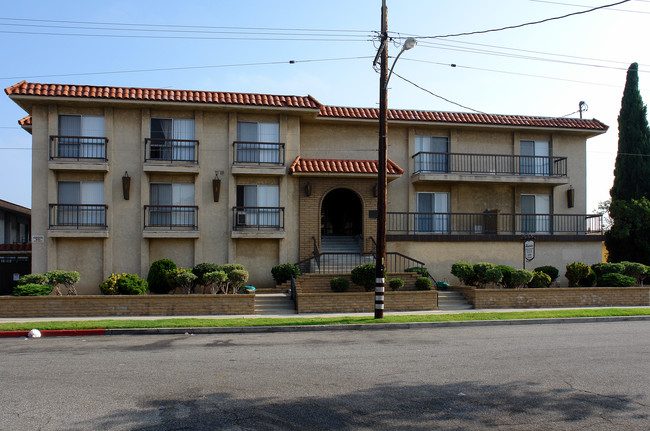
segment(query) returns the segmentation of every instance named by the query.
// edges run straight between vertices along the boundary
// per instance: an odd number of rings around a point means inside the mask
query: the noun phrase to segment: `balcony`
[[[144,232],[143,237],[148,238],[199,238],[198,223],[198,206],[180,205],[144,205]]]
[[[145,138],[144,172],[198,173],[198,148],[199,140]]]
[[[233,144],[233,174],[276,175],[285,175],[285,143],[250,142],[240,141],[235,141]]]
[[[108,237],[108,233],[106,220],[107,206],[103,205],[75,204],[49,204],[49,237]]]
[[[567,157],[539,156],[530,156],[494,154],[445,153],[427,152],[420,152],[412,156],[414,165],[413,182],[424,181],[468,181],[498,183],[523,183],[568,184],[567,167]]]
[[[387,234],[394,240],[416,239],[425,240],[427,235],[432,240],[445,240],[444,237],[463,236],[462,240],[509,240],[503,236],[510,236],[517,240],[523,235],[535,234],[538,238],[560,236],[569,237],[574,240],[581,236],[593,236],[589,239],[598,240],[603,234],[602,214],[582,215],[540,214],[525,214],[499,213],[495,211],[487,211],[482,213],[422,213],[388,212],[387,217]]]
[[[50,169],[59,170],[88,171],[108,171],[107,155],[107,148],[108,138],[104,137],[55,136],[50,136],[49,151],[49,160],[48,165]]]
[[[280,207],[233,207],[233,227],[232,238],[284,238],[285,234],[284,229],[284,208]]]

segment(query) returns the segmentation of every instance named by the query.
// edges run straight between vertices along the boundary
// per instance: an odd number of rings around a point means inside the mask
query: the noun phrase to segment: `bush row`
[[[531,271],[519,269],[506,265],[495,265],[490,263],[484,262],[473,264],[466,262],[460,261],[453,264],[451,270],[451,274],[457,277],[463,284],[480,288],[491,286],[511,289],[524,287],[535,288],[543,288],[548,287],[559,277],[559,272],[557,268],[550,266],[540,266]]]
[[[376,279],[375,264],[367,263],[355,267],[351,272],[351,279],[354,284],[364,287],[367,292],[371,292],[375,290]],[[407,272],[413,272],[423,275],[415,280],[415,288],[418,290],[431,290],[432,284],[431,280],[428,276],[428,271],[424,268],[413,268],[405,270]],[[335,278],[330,281],[331,290],[335,292],[345,292],[349,290],[350,284],[348,280],[344,278]],[[388,286],[391,290],[396,291],[400,290],[404,285],[404,281],[399,278],[395,278],[388,281]]]
[[[167,294],[177,289],[186,294],[194,293],[201,289],[202,293],[209,293],[213,294],[222,293],[236,293],[244,288],[249,276],[243,265],[237,264],[229,264],[219,265],[211,263],[200,263],[190,269],[186,269],[179,267],[172,261],[168,259],[162,259],[152,263],[147,278],[149,289],[152,293]]]
[[[569,281],[569,286],[573,287],[577,286],[590,287],[595,285],[602,287],[628,287],[638,285],[642,286],[644,281],[650,274],[650,267],[639,263],[626,261],[618,263],[598,263],[590,266],[581,262],[574,262],[566,266],[567,271],[565,275]]]
[[[37,273],[24,275],[18,280],[17,284],[12,293],[13,296],[45,296],[50,295],[53,290],[58,296],[62,296],[61,288],[65,288],[67,295],[77,295],[75,284],[80,280],[80,274],[75,271],[69,271],[57,270],[47,272],[44,274]]]

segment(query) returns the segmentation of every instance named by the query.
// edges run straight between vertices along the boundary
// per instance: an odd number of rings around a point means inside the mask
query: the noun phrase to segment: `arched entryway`
[[[339,243],[344,242],[355,248],[360,248],[362,244],[360,240],[363,228],[362,221],[362,203],[360,197],[350,189],[342,188],[331,190],[323,200],[321,208],[321,243],[323,248],[332,243],[331,239],[337,239]]]

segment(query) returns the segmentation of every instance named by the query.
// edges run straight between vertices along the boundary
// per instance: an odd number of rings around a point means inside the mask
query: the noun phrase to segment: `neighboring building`
[[[31,263],[31,251],[30,236],[31,214],[30,209],[5,201],[0,199],[0,295],[7,295],[11,293],[16,283],[18,277],[30,273]]]
[[[23,81],[5,90],[9,97],[31,115],[33,140],[32,187],[33,234],[44,235],[44,242],[33,246],[33,272],[57,269],[79,270],[82,275],[80,293],[98,293],[97,285],[114,271],[146,274],[152,261],[166,257],[187,268],[201,262],[244,263],[255,286],[272,285],[270,270],[273,265],[307,259],[317,250],[372,250],[376,233],[377,109],[324,106],[312,97],[27,83]],[[549,264],[561,268],[569,261],[600,262],[602,227],[600,215],[586,215],[586,140],[607,131],[607,126],[596,120],[398,110],[389,110],[388,249],[424,262],[438,279],[450,279],[450,265],[457,260],[488,261],[522,267],[522,234],[536,235],[536,257],[527,267]]]

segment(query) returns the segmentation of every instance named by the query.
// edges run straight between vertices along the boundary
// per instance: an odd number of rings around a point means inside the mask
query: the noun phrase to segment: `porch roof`
[[[378,160],[332,159],[307,159],[297,156],[289,169],[289,174],[339,174],[370,175],[375,176],[378,172]],[[387,161],[387,175],[396,177],[401,175],[405,172],[396,163],[389,159]]]

